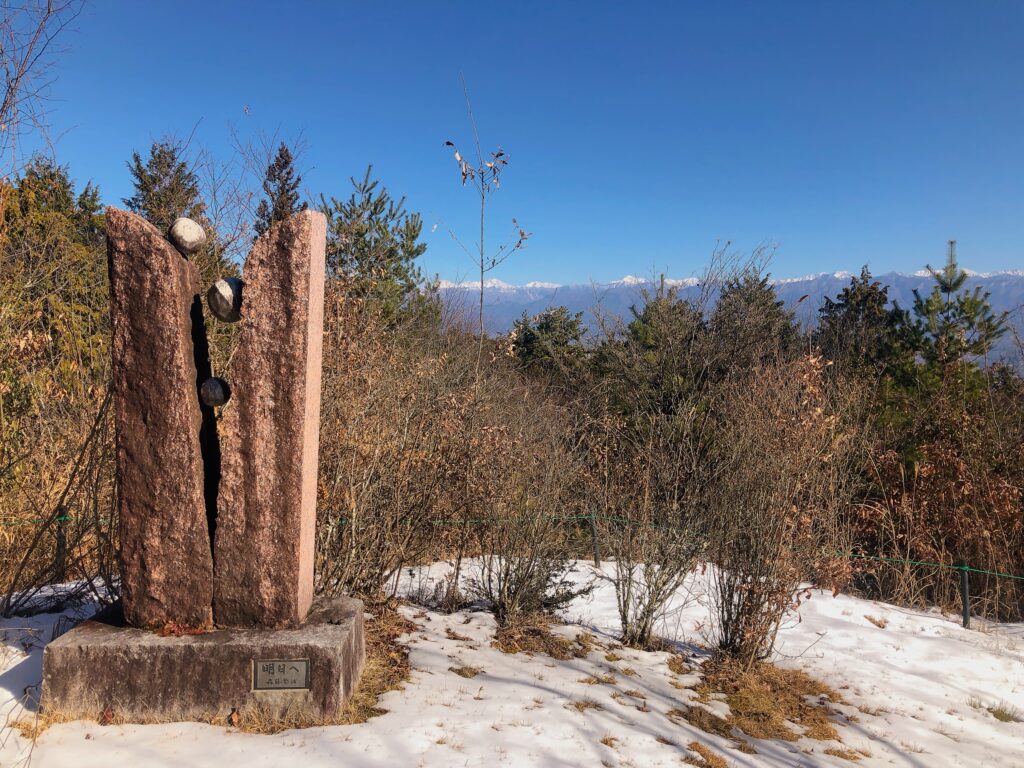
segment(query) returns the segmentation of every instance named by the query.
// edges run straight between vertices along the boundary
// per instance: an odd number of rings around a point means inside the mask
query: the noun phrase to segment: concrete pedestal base
[[[364,664],[363,605],[351,598],[317,599],[303,625],[293,629],[216,630],[197,635],[161,637],[155,632],[125,627],[119,604],[78,626],[49,644],[44,651],[42,710],[64,718],[97,718],[108,706],[118,718],[132,721],[205,720],[229,714],[232,709],[301,721],[329,718],[337,714],[353,693]]]

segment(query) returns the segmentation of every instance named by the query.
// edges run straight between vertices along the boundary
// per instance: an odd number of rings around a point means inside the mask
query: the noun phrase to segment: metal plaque
[[[262,690],[310,689],[310,663],[308,659],[253,659],[253,690]]]

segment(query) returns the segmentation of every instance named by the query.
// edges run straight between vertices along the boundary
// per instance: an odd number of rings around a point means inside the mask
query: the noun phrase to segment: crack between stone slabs
[[[194,360],[196,371],[196,396],[202,417],[199,438],[203,468],[203,491],[212,561],[215,556],[214,544],[216,531],[217,506],[221,473],[221,454],[217,429],[217,418],[214,408],[203,404],[199,394],[202,383],[212,376],[212,369],[209,352],[209,345],[200,295],[195,294],[191,309],[191,332]]]

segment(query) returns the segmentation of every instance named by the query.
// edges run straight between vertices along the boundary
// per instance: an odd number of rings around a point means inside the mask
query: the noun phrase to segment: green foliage
[[[873,279],[868,267],[864,266],[859,277],[852,278],[850,284],[841,291],[835,300],[827,297],[819,311],[819,323],[815,338],[825,357],[834,362],[840,371],[856,373],[884,368],[901,356],[901,347],[895,333],[905,319],[905,312],[896,307],[888,308],[888,287]]]
[[[307,209],[307,203],[299,203],[299,186],[302,178],[296,173],[293,156],[286,144],[281,143],[274,160],[268,166],[262,186],[267,197],[261,201],[257,209],[254,227],[257,238],[271,228],[273,224],[285,220],[292,214]]]
[[[625,412],[638,409],[668,415],[676,413],[681,403],[687,399],[706,372],[698,351],[706,336],[707,326],[700,308],[690,301],[680,299],[676,287],[666,287],[663,279],[654,295],[645,293],[642,309],[631,307],[632,319],[627,326],[623,348],[608,373],[617,368],[619,381],[614,399],[621,405],[632,402]]]
[[[718,354],[723,362],[718,371],[724,375],[729,367],[751,368],[760,363],[791,356],[797,349],[798,335],[793,313],[784,309],[784,302],[778,299],[767,275],[749,269],[739,277],[726,281],[711,316],[710,329],[718,346]]]
[[[103,219],[98,208],[99,190],[89,184],[77,198],[67,168],[36,156],[13,186],[2,191],[5,208],[0,236],[4,256],[0,262],[0,490],[6,480],[16,481],[19,457],[44,435],[57,440],[55,433],[69,425],[60,421],[63,416],[71,422],[94,405],[105,385],[108,367],[109,332],[106,256],[102,238]]]
[[[582,312],[571,314],[564,305],[544,311],[532,318],[525,313],[515,322],[512,334],[514,354],[521,364],[532,373],[542,373],[563,378],[572,374],[584,361]]]
[[[122,201],[129,210],[142,216],[165,233],[177,217],[188,217],[205,224],[205,206],[200,197],[199,179],[186,162],[183,145],[173,140],[165,139],[151,145],[149,157],[144,162],[138,152],[134,152],[128,164],[136,193]]]
[[[952,366],[966,365],[976,369],[977,363],[966,358],[982,357],[990,351],[994,342],[1006,331],[1006,313],[997,316],[992,310],[988,300],[990,294],[977,287],[969,292],[963,288],[969,275],[956,264],[955,243],[951,242],[946,263],[942,270],[928,269],[935,282],[931,293],[923,297],[915,290],[914,295],[913,320],[904,325],[911,346],[921,357],[929,372],[942,374]]]
[[[425,253],[427,245],[421,242],[422,220],[419,214],[406,212],[404,197],[396,200],[372,175],[371,165],[362,180],[350,179],[354,191],[346,201],[321,196],[320,209],[328,219],[327,261],[328,277],[346,281],[349,296],[370,305],[387,322],[395,320],[402,314],[425,312],[440,314],[434,286],[426,282],[416,260]]]

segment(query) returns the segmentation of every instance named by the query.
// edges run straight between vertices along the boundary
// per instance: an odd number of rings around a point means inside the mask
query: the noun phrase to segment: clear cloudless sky
[[[511,160],[489,214],[493,242],[510,230],[514,216],[532,233],[528,248],[492,273],[505,281],[589,282],[663,271],[675,278],[699,273],[716,241],[730,240],[741,252],[769,242],[779,247],[770,271],[779,278],[834,270],[912,271],[943,260],[946,239],[958,239],[961,263],[976,270],[1024,269],[1024,3],[1019,0],[792,0],[664,3],[520,2],[167,2],[94,0],[76,22],[56,67],[51,118],[59,157],[79,183],[97,181],[108,204],[132,193],[125,160],[169,132],[226,157],[231,154],[231,132],[301,137],[309,147],[301,159],[305,194],[348,196],[349,178],[373,164],[377,176],[425,217],[426,271],[451,280],[472,276],[472,264],[446,233],[452,227],[468,244],[475,240],[477,209],[471,189],[463,188],[445,139],[472,147],[459,75],[465,73],[485,150],[501,145]]]

